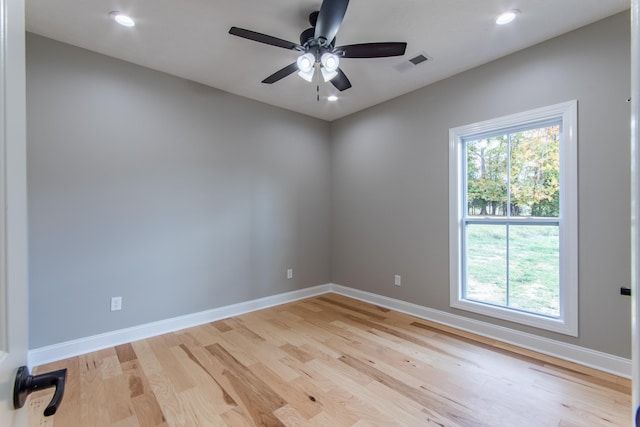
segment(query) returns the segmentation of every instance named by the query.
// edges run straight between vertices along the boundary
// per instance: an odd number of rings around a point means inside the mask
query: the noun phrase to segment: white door
[[[26,191],[26,150],[25,49],[24,0],[0,0],[0,100],[0,184],[0,425],[8,427],[26,426],[26,408],[18,411],[13,410],[13,387],[15,375],[18,367],[25,364],[28,344],[27,285],[27,214]]]

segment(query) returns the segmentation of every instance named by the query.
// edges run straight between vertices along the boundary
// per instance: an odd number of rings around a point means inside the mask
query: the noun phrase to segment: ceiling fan
[[[340,69],[339,64],[341,58],[373,58],[399,56],[404,55],[406,48],[406,42],[388,42],[355,44],[335,47],[336,36],[346,12],[349,0],[323,0],[320,10],[310,14],[309,19],[311,27],[303,31],[300,36],[300,44],[278,38],[242,28],[233,27],[229,30],[230,34],[258,42],[302,53],[295,62],[277,71],[262,81],[262,83],[272,84],[297,71],[300,76],[308,81],[312,81],[318,64],[325,82],[330,81],[338,90],[343,91],[352,86],[344,72]]]

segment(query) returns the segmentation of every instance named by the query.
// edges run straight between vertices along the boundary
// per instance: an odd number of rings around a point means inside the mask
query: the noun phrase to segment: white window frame
[[[451,307],[560,333],[578,337],[578,212],[577,151],[577,100],[567,102],[450,129],[449,134],[450,254],[450,303]],[[551,120],[556,118],[562,119],[562,128],[560,142],[560,200],[559,229],[560,271],[560,314],[558,318],[549,317],[469,300],[463,299],[463,259],[464,217],[466,206],[464,198],[466,181],[465,173],[464,140],[475,135],[547,120]]]

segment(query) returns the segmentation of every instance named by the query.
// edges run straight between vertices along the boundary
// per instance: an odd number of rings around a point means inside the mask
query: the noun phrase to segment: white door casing
[[[631,216],[632,227],[631,234],[632,248],[631,246],[632,312],[632,407],[634,411],[640,406],[640,326],[638,317],[640,309],[640,227],[639,222],[640,218],[640,150],[639,129],[640,81],[640,0],[631,0],[631,150],[632,156],[631,171],[632,187],[631,202],[632,209]]]
[[[1,23],[0,30],[0,124],[0,319],[0,425],[8,427],[26,426],[27,408],[17,411],[13,409],[13,385],[18,366],[26,364],[28,343],[27,258],[27,201],[26,178],[26,100],[24,0],[0,0]]]

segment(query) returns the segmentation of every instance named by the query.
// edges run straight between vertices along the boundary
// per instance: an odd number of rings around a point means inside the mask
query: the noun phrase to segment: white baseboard
[[[331,292],[346,296],[384,307],[486,337],[617,375],[626,378],[631,378],[631,360],[578,346],[526,333],[403,301],[335,284],[325,284],[200,312],[70,341],[30,350],[28,354],[28,365],[32,367],[114,346],[163,334],[246,313]]]
[[[214,309],[118,330],[29,350],[27,356],[28,366],[32,367],[68,358],[143,339],[180,330],[266,308],[330,292],[331,288],[329,284],[321,285],[230,305]]]
[[[363,291],[334,284],[330,285],[332,292],[408,314],[421,318],[486,337],[568,361],[573,362],[626,378],[631,378],[632,366],[632,360],[579,346],[573,345],[504,327],[421,306],[411,303]]]

